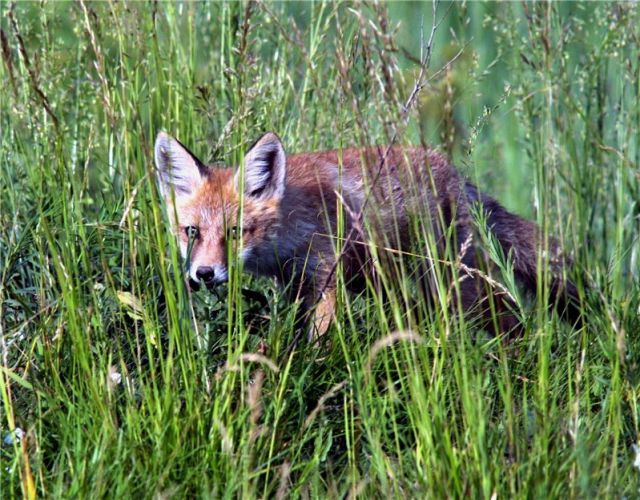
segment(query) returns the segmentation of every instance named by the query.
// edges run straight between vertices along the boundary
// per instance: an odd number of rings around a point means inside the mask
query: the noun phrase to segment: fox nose
[[[196,277],[200,280],[204,282],[205,284],[209,284],[213,282],[215,276],[214,267],[202,266],[204,267],[198,267],[196,271]]]

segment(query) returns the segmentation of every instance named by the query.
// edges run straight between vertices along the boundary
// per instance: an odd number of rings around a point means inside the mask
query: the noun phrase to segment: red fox
[[[471,241],[474,232],[472,206],[479,205],[484,212],[489,230],[512,261],[514,274],[529,290],[536,291],[540,255],[550,255],[550,299],[573,318],[577,317],[577,290],[574,284],[562,277],[562,269],[566,263],[556,240],[548,241],[546,252],[542,252],[543,239],[537,226],[509,212],[494,200],[463,179],[443,155],[434,150],[417,147],[359,148],[286,155],[278,135],[266,132],[245,154],[243,169],[208,167],[177,140],[160,131],[154,147],[159,189],[166,202],[168,214],[183,257],[189,256],[189,281],[194,288],[204,283],[209,289],[228,280],[228,250],[237,250],[244,269],[256,275],[271,276],[290,287],[292,296],[301,298],[303,309],[313,312],[312,335],[320,335],[328,328],[335,313],[336,267],[339,259],[347,287],[355,290],[362,289],[374,271],[376,259],[392,259],[410,250],[416,227],[429,234],[439,255],[430,255],[425,247],[425,259],[443,259],[447,249],[459,258],[448,279],[458,282],[459,294],[454,302],[465,311],[482,310],[489,330],[506,332],[517,329],[519,323],[513,314],[501,314],[498,325],[490,314],[488,303],[495,309],[506,310],[511,306],[503,294],[488,288],[482,273],[473,274],[478,263],[478,253]],[[428,264],[421,281],[434,286]]]

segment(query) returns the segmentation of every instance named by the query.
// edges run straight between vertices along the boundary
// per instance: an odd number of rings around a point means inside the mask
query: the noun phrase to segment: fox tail
[[[566,275],[572,266],[572,261],[563,252],[557,240],[550,236],[546,241],[537,225],[509,212],[495,200],[479,191],[472,183],[466,183],[465,192],[470,203],[480,202],[489,225],[489,229],[498,241],[505,254],[512,256],[515,276],[527,289],[534,293],[538,291],[538,283],[542,276],[543,270],[539,269],[539,262],[544,262],[548,267],[550,289],[549,294],[550,305],[554,306],[562,317],[572,323],[579,319],[581,312],[578,288]],[[542,249],[547,250],[541,254]],[[538,259],[542,255],[543,259]]]

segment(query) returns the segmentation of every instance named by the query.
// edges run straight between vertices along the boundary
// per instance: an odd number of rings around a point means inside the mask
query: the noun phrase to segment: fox
[[[549,299],[564,317],[574,321],[579,316],[578,289],[565,275],[572,263],[555,239],[546,239],[537,225],[510,212],[463,177],[445,155],[433,148],[418,146],[377,146],[288,154],[276,132],[266,132],[247,150],[241,167],[208,166],[177,139],[160,130],[154,148],[157,184],[183,259],[188,259],[188,283],[195,291],[203,284],[210,290],[229,280],[229,252],[235,252],[245,271],[257,276],[271,276],[288,291],[289,299],[299,303],[308,324],[310,339],[322,337],[336,317],[337,266],[349,291],[362,291],[380,266],[393,269],[393,260],[415,249],[415,221],[435,244],[425,250],[424,265],[416,278],[432,299],[435,283],[431,261],[457,255],[446,278],[460,291],[452,307],[464,314],[475,312],[487,331],[509,334],[523,327],[513,309],[513,301],[501,290],[487,286],[484,274],[474,271],[486,263],[474,242],[474,206],[484,213],[488,230],[511,261],[515,278],[530,292],[537,292],[541,262],[548,264]]]

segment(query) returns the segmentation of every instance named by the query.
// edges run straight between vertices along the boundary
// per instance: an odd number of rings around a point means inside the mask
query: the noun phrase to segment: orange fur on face
[[[236,244],[242,230],[242,246],[244,255],[259,245],[277,236],[279,202],[273,199],[258,200],[245,196],[243,202],[243,223],[239,222],[240,198],[233,174],[233,169],[210,169],[202,183],[192,195],[179,197],[175,201],[175,211],[169,205],[169,213],[175,212],[177,220],[173,219],[173,229],[178,239],[183,256],[186,257],[189,242],[188,227],[198,228],[198,233],[193,243],[190,256],[190,267],[193,273],[201,266],[227,270],[227,243],[231,244],[232,253],[239,250]],[[231,233],[236,229],[236,237]]]

